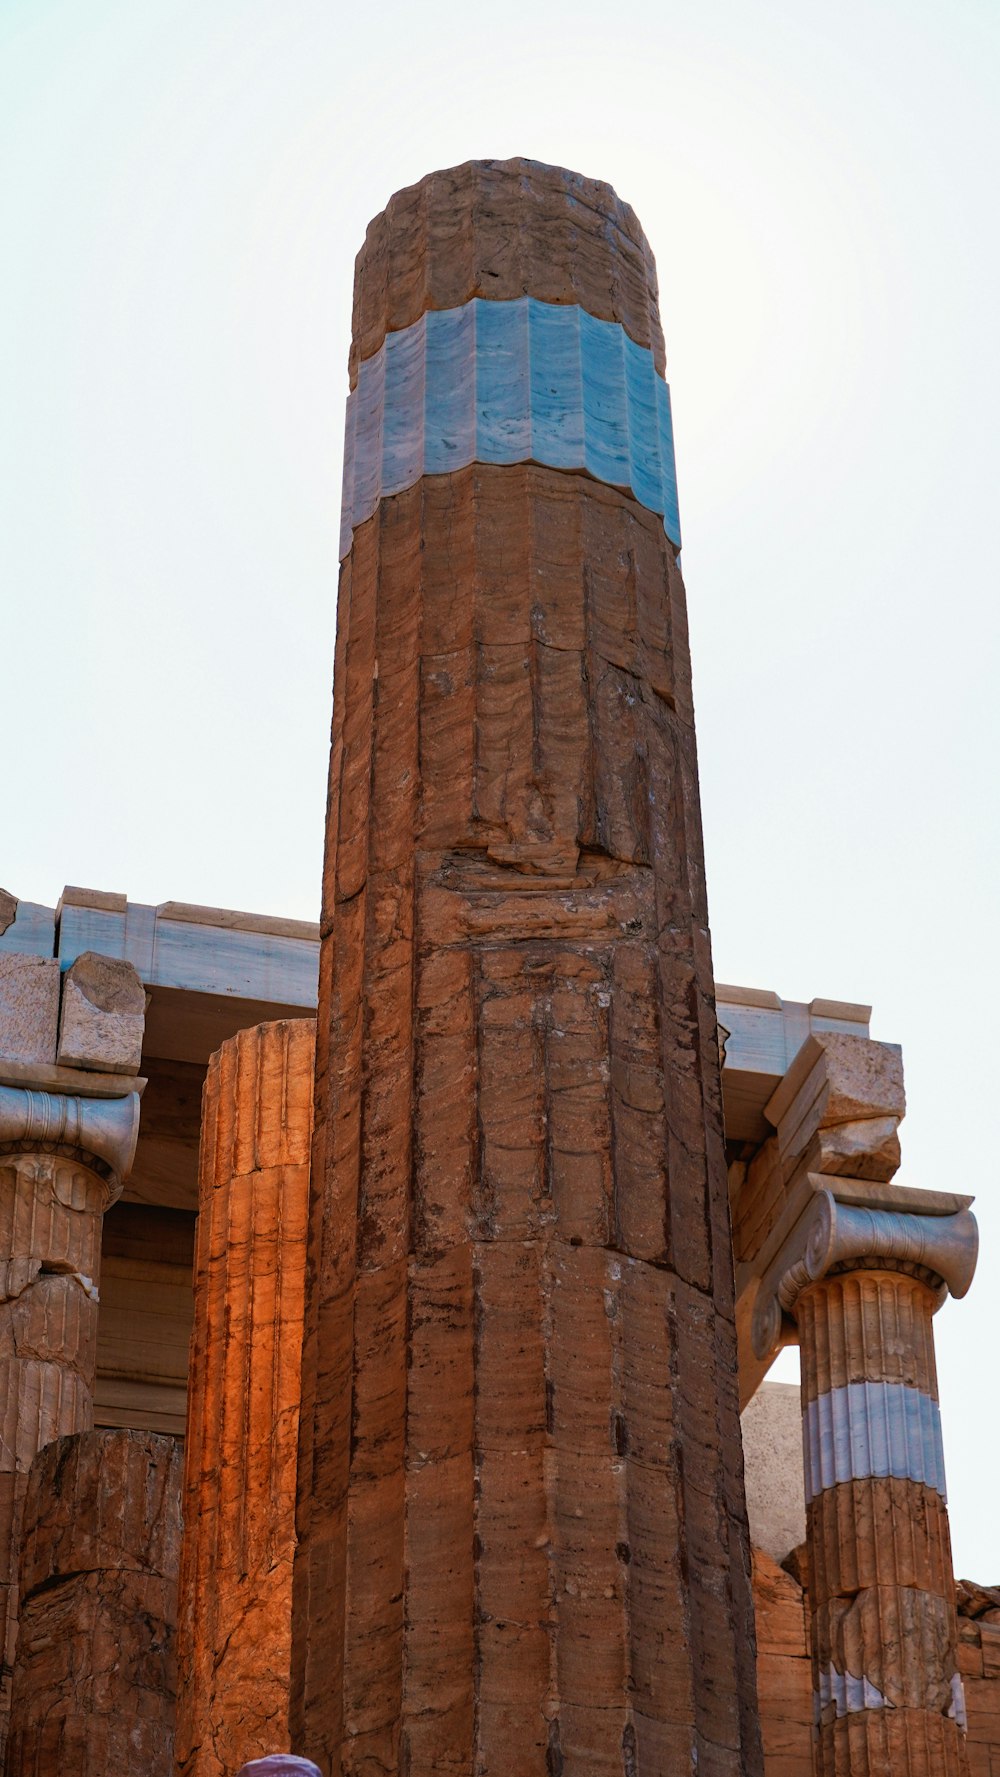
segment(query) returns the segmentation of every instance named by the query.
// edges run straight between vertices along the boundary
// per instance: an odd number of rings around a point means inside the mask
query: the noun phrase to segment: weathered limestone
[[[122,1074],[134,1073],[140,1065],[144,1027],[145,990],[132,963],[86,951],[72,963],[63,980],[57,1060],[60,1064]]]
[[[661,514],[622,487],[647,484],[607,461],[586,474],[524,462],[523,424],[555,426],[547,362],[531,359],[529,393],[511,368],[520,429],[508,457],[416,479],[355,527],[341,577],[318,1036],[317,1115],[303,1386],[293,1647],[293,1739],[328,1772],[657,1774],[670,1769],[752,1777],[759,1769],[746,1518],[741,1476],[730,1243],[683,586]],[[612,323],[663,365],[652,258],[634,216],[605,185],[524,161],[452,168],[397,196],[371,229],[357,266],[353,369],[428,311],[534,297]],[[477,410],[469,432],[466,383],[454,391],[462,449],[487,431],[494,456],[503,447],[504,366],[476,352]],[[400,427],[388,370],[383,418],[396,463],[428,461]],[[435,451],[448,445],[447,385],[435,382]],[[596,359],[583,364],[589,399],[600,400]]]
[[[807,1613],[801,1584],[763,1551],[753,1547],[753,1579],[757,1651],[757,1682],[764,1752],[765,1777],[811,1777],[814,1716]]]
[[[135,1153],[140,1099],[135,1091],[95,1100],[62,1091],[29,1089],[36,1068],[41,1082],[74,1077],[55,1068],[59,964],[16,953],[0,959],[9,991],[0,1001],[0,1045],[8,1074],[26,1080],[25,1086],[0,1085],[0,1563],[0,1609],[3,1619],[3,1665],[0,1683],[0,1748],[6,1731],[17,1619],[17,1575],[21,1509],[32,1459],[50,1440],[92,1427],[102,1222],[105,1211],[120,1193]],[[111,1093],[117,1082],[104,1075]]]
[[[229,1777],[243,1762],[288,1746],[291,1590],[304,1279],[315,1037],[311,1019],[259,1025],[226,1042],[211,1060],[205,1086],[200,1169],[200,1207],[195,1260],[195,1318],[191,1357],[185,1475],[185,1534],[181,1575],[177,1768],[182,1777]],[[305,1770],[308,1765],[271,1766],[259,1769]]]
[[[55,1062],[59,1013],[60,972],[58,962],[53,958],[13,953],[0,955],[0,1057],[22,1063],[49,1065]]]
[[[4,1613],[4,1681],[0,1696],[0,1739],[5,1729],[17,1618],[17,1567],[20,1515],[28,1470],[36,1453],[53,1439],[92,1427],[96,1356],[98,1292],[103,1214],[119,1194],[135,1150],[139,1097],[94,1101],[0,1087],[0,1395],[3,1417],[0,1439],[0,1606]]]
[[[895,1051],[857,1038],[824,1039],[802,1060],[768,1106],[785,1166],[798,1166],[800,1216],[764,1273],[752,1316],[755,1351],[762,1361],[777,1346],[785,1317],[793,1318],[801,1345],[803,1440],[807,1512],[807,1573],[816,1718],[817,1777],[863,1777],[889,1771],[896,1777],[960,1777],[966,1770],[965,1725],[931,1318],[947,1294],[964,1295],[975,1269],[977,1236],[968,1198],[904,1190],[889,1183],[896,1131],[880,1127],[880,1116],[896,1091],[898,1067]]]
[[[175,1683],[174,1639],[180,1535],[181,1454],[177,1439],[119,1429],[61,1438],[44,1449],[32,1464],[25,1503],[21,1573],[21,1608],[6,1777],[113,1777],[171,1777]]]

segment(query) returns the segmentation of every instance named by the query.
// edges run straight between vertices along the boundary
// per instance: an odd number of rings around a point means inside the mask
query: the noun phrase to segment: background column
[[[293,1731],[324,1772],[656,1775],[669,1769],[748,1777],[759,1770],[748,1549],[736,1391],[732,1264],[687,642],[669,412],[653,258],[635,216],[606,185],[524,160],[451,168],[396,196],[371,227],[357,263],[327,843],[294,1609]]]
[[[798,1325],[801,1353],[804,1467],[807,1505],[807,1573],[816,1717],[815,1765],[818,1777],[867,1777],[887,1771],[898,1777],[959,1777],[966,1771],[964,1702],[958,1669],[956,1613],[931,1317],[949,1292],[962,1296],[971,1282],[977,1251],[976,1223],[966,1206],[948,1212],[943,1194],[927,1194],[935,1213],[921,1214],[838,1201],[831,1178],[791,1236],[763,1294],[776,1286],[779,1305]],[[917,1203],[922,1193],[896,1188],[897,1197]],[[843,1179],[845,1193],[859,1181]]]
[[[177,1770],[185,1777],[230,1777],[245,1761],[287,1748],[292,1558],[315,1029],[311,1020],[268,1023],[239,1033],[212,1056],[204,1089],[195,1291],[184,1490],[185,1522],[180,1598]]]

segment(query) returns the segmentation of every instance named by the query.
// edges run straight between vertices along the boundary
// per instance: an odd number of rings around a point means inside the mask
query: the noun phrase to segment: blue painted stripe
[[[548,304],[526,297],[502,303],[476,299],[456,309],[428,312],[410,327],[388,335],[378,353],[361,364],[356,389],[349,395],[346,427],[341,555],[348,553],[354,527],[370,517],[381,498],[411,488],[422,475],[447,473],[474,462],[509,464],[533,461],[556,469],[585,470],[597,479],[627,491],[662,518],[667,535],[679,546],[680,532],[669,391],[648,349],[636,344],[619,324],[596,319],[577,306]]]
[[[810,1402],[803,1415],[803,1435],[806,1503],[827,1488],[852,1479],[891,1477],[921,1482],[946,1497],[939,1403],[918,1389],[897,1383],[863,1382],[838,1387]]]

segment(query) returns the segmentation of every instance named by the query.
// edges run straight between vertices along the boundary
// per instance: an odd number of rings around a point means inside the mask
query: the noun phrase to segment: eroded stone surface
[[[177,1769],[181,1777],[229,1777],[245,1762],[290,1745],[287,1723],[290,1661],[291,1569],[294,1541],[295,1477],[315,1036],[314,1023],[306,1020],[266,1024],[240,1033],[212,1056],[204,1094],[195,1272],[195,1314],[190,1375],[179,1645],[180,1685],[177,1728]],[[310,1769],[264,1763],[260,1771]]]
[[[127,1074],[137,1073],[140,1064],[144,1029],[145,992],[140,978],[132,963],[88,951],[76,959],[64,975],[59,1033],[58,1062],[63,1065]]]
[[[736,1393],[731,1254],[683,588],[661,521],[628,497],[581,475],[533,466],[472,466],[388,498],[356,532],[341,578],[318,1034],[317,1123],[303,1391],[293,1650],[293,1739],[326,1770],[432,1773],[591,1771],[595,1777],[691,1768],[743,1777],[759,1771],[748,1553]],[[613,316],[652,339],[656,297],[645,255],[596,185],[583,202],[569,176],[516,166],[437,174],[372,227],[358,266],[355,352],[365,355],[424,306],[517,291],[601,310],[601,289],[631,306]]]
[[[353,386],[358,362],[377,351],[387,333],[411,325],[425,310],[457,307],[474,297],[507,301],[527,294],[546,302],[578,305],[597,318],[620,322],[636,342],[651,349],[661,375],[666,367],[653,256],[634,211],[603,181],[523,159],[472,162],[433,173],[396,194],[370,226],[356,265],[350,373]]]
[[[9,1777],[48,1777],[58,1772],[91,1777],[171,1777],[176,1677],[174,1651],[177,1575],[180,1544],[181,1451],[177,1439],[129,1431],[103,1431],[59,1439],[40,1452],[30,1473],[24,1505],[20,1614],[6,1771]]]
[[[23,1505],[28,1471],[37,1452],[56,1438],[91,1429],[96,1352],[101,1229],[109,1185],[91,1169],[68,1158],[29,1152],[0,1160],[0,1400],[4,1401],[0,1458],[0,1608],[3,1612],[4,1670],[0,1691],[0,1741],[6,1732],[17,1625],[17,1578]]]
[[[21,1063],[51,1064],[55,1063],[59,1014],[59,963],[54,958],[14,953],[2,953],[0,957],[0,1057]]]

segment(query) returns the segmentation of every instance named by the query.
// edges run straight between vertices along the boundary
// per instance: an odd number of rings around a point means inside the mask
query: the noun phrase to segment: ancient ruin
[[[653,256],[634,214],[605,184],[528,161],[468,163],[397,194],[371,226],[356,265],[326,855],[320,925],[69,887],[54,910],[0,894],[0,1226],[4,1231],[0,1575],[7,1622],[0,1713],[6,1777],[372,1777],[675,1777],[995,1777],[1000,1767],[1000,1590],[954,1578],[947,1512],[932,1316],[971,1286],[978,1248],[970,1197],[897,1183],[904,1098],[900,1049],[870,1040],[867,1007],[715,983],[709,943],[671,416]],[[801,1348],[801,1389],[766,1379],[786,1343]]]

